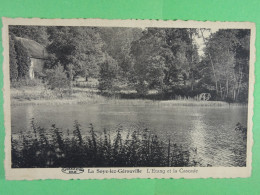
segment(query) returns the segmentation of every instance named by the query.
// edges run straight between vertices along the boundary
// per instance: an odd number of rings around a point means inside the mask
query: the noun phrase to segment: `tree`
[[[235,57],[236,61],[234,69],[236,77],[235,79],[236,83],[235,88],[236,92],[232,95],[235,95],[236,101],[245,102],[248,100],[248,91],[249,85],[248,87],[249,79],[249,67],[250,47],[250,30],[238,30],[236,36],[239,40],[239,44],[237,44],[235,53]]]
[[[194,29],[189,28],[191,29],[187,29],[188,37],[188,39],[186,40],[188,44],[187,45],[187,53],[186,55],[189,62],[189,77],[191,85],[191,89],[193,92],[195,81],[195,74],[197,69],[197,65],[199,61],[198,49],[197,48],[196,44],[194,44],[194,39],[196,35],[197,37],[199,33],[197,29],[192,28]]]
[[[10,73],[10,78],[11,82],[14,81],[16,81],[18,77],[18,68],[16,56],[17,58],[17,56],[15,48],[15,44],[14,35],[11,34],[9,37],[9,57]]]
[[[129,73],[131,70],[132,66],[132,59],[130,55],[132,42],[137,40],[141,37],[142,33],[142,29],[140,28],[133,28],[117,27],[113,27],[111,28],[100,28],[98,29],[100,34],[100,36],[104,42],[104,47],[103,45],[104,51],[105,51],[114,59],[117,61],[119,67],[120,67],[118,71],[120,71],[120,80],[124,80],[125,78],[130,76]]]
[[[73,65],[73,69],[75,76],[79,75],[85,77],[97,77],[99,73],[99,64],[104,63],[104,54],[102,50],[103,42],[100,36],[97,28],[93,27],[48,27],[49,39],[51,43],[47,48],[48,52],[53,55],[50,63],[54,63],[53,65],[49,64],[48,66],[50,67],[56,64],[57,60],[63,65],[65,70],[68,70],[68,65],[71,64]]]
[[[47,71],[47,83],[53,91],[53,89],[55,89],[59,91],[61,98],[63,95],[63,90],[64,88],[68,88],[70,85],[70,81],[67,77],[67,75],[65,71],[64,70],[63,66],[59,63],[56,67],[55,69],[51,69]]]
[[[29,75],[30,63],[31,63],[29,55],[27,49],[22,45],[20,41],[16,41],[15,44],[15,48],[17,56],[18,71],[18,78],[20,79],[25,78]]]
[[[28,26],[16,25],[13,25],[9,26],[9,32],[13,34],[18,37],[27,38],[35,41],[39,43],[44,46],[48,45],[49,43],[47,29],[47,27],[41,26]]]
[[[209,59],[209,63],[211,64],[213,76],[214,76],[215,84],[216,95],[217,93],[218,95],[218,80],[216,74],[215,66],[212,59],[211,53],[206,49],[206,52],[205,52]],[[204,44],[207,46],[206,40],[203,33],[205,30],[206,29],[200,29],[200,32],[203,39]]]
[[[189,33],[187,29],[165,29],[149,28],[143,31],[143,35],[140,39],[132,43],[131,53],[134,59],[133,74],[135,75],[136,85],[136,89],[142,93],[147,93],[148,89],[151,88],[157,89],[160,92],[166,91],[170,88],[174,86],[180,86],[182,81],[186,84],[186,80],[192,78],[191,87],[192,91],[195,77],[194,74],[196,65],[198,62],[198,54],[197,49],[193,43],[192,36],[189,36]]]
[[[131,49],[131,54],[134,58],[133,75],[132,75],[135,79],[135,85],[136,91],[140,94],[145,95],[148,91],[148,89],[152,87],[154,88],[163,89],[163,83],[165,64],[166,60],[164,55],[169,53],[169,48],[165,47],[165,30],[159,30],[151,28],[144,31],[143,35],[140,39],[133,42]]]
[[[229,30],[231,29],[225,30],[221,29],[212,35],[206,43],[205,53],[206,53],[205,61],[209,61],[212,67],[211,72],[213,73],[216,87],[215,88],[218,95],[220,99],[225,100],[229,99],[233,101],[237,101],[241,98],[247,100],[247,95],[242,98],[240,95],[242,90],[244,95],[247,91],[248,87],[248,82],[249,54],[249,44],[250,30],[237,30],[239,29]]]
[[[101,64],[100,68],[99,85],[99,89],[102,91],[107,91],[110,93],[114,93],[116,89],[116,85],[118,81],[117,79],[118,69],[118,65],[116,61],[111,57],[107,54],[106,55],[106,60],[105,62]]]

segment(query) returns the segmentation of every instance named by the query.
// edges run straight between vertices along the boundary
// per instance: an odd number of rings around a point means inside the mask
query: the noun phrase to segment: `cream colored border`
[[[254,23],[246,22],[213,22],[183,21],[141,20],[117,20],[95,19],[43,19],[35,18],[31,19],[17,18],[2,18],[3,24],[3,31],[2,36],[4,51],[3,53],[4,57],[3,69],[4,77],[4,86],[3,90],[4,94],[4,121],[6,135],[5,140],[5,174],[7,180],[24,180],[47,179],[62,179],[66,180],[71,179],[92,179],[125,178],[129,179],[134,178],[210,178],[226,178],[247,177],[251,177],[252,151],[253,140],[252,131],[253,123],[252,119],[253,115],[253,96],[255,77],[254,73],[255,51],[255,39],[256,31]],[[138,27],[142,28],[147,27],[185,28],[213,28],[236,29],[251,29],[250,52],[250,69],[249,88],[248,121],[247,154],[247,167],[243,167],[239,168],[235,167],[203,167],[175,168],[171,167],[159,168],[153,168],[157,170],[165,170],[165,174],[155,173],[147,173],[147,169],[153,169],[149,168],[85,168],[84,173],[78,174],[64,174],[60,168],[23,168],[15,169],[11,168],[11,124],[10,101],[9,59],[9,48],[8,25],[27,25],[50,26],[80,26],[125,27]],[[135,170],[138,169],[142,171],[142,173],[122,173],[121,170]],[[196,170],[195,173],[181,173],[182,168],[184,170]],[[98,170],[108,171],[110,173],[97,173]]]

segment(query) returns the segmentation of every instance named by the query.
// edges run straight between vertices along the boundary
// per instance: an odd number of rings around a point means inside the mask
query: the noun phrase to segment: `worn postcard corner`
[[[242,178],[251,176],[252,150],[253,140],[252,130],[255,49],[255,24],[248,22],[220,22],[133,20],[77,19],[2,18],[3,24],[2,34],[4,61],[3,66],[4,82],[5,158],[5,175],[8,180],[67,179],[154,178]]]

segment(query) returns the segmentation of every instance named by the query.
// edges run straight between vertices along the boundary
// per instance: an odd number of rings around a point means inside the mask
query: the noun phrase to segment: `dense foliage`
[[[134,28],[90,27],[73,27],[63,26],[55,27],[19,26],[11,26],[9,30],[14,36],[10,36],[10,75],[12,80],[25,77],[28,70],[28,59],[22,45],[13,38],[15,36],[31,39],[45,46],[48,52],[48,58],[45,62],[44,71],[53,70],[60,64],[63,68],[69,80],[74,80],[79,77],[85,78],[86,82],[89,78],[96,78],[99,82],[99,89],[104,93],[116,93],[122,89],[134,90],[143,97],[147,96],[150,90],[155,90],[166,99],[177,95],[193,97],[202,93],[211,93],[211,100],[224,100],[230,102],[247,102],[248,89],[250,30],[227,30],[221,29],[212,34],[209,29],[184,29],[162,28]],[[204,50],[204,54],[199,54],[199,46],[197,42],[198,38],[203,40]]]
[[[215,83],[215,90],[218,95],[219,99],[226,99],[236,101],[246,101],[248,94],[249,65],[250,34],[250,30],[220,30],[213,34],[209,39],[206,44],[205,52],[206,54],[201,63],[205,68],[202,74],[202,81],[204,78],[203,84]],[[211,67],[207,65],[211,63]]]
[[[29,73],[30,65],[31,61],[29,57],[28,51],[27,50],[22,44],[20,41],[16,41],[15,44],[16,57],[17,65],[18,77],[21,78],[19,79],[28,77]],[[14,59],[10,59],[10,62],[15,61]],[[11,73],[15,72],[15,70],[10,70]],[[14,66],[10,67],[13,68],[17,68]],[[12,57],[13,55],[9,56]]]

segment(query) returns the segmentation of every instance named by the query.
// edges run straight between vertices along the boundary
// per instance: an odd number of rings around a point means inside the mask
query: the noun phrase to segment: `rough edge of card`
[[[253,97],[255,78],[254,72],[255,54],[255,42],[256,32],[255,23],[249,22],[220,22],[204,21],[158,20],[119,20],[97,19],[46,19],[34,18],[30,19],[22,18],[8,18],[2,17],[3,25],[2,31],[3,49],[4,47],[3,54],[4,58],[3,65],[4,85],[3,89],[4,99],[4,111],[5,141],[5,175],[7,180],[26,180],[49,179],[61,179],[65,180],[74,179],[122,179],[145,178],[188,178],[242,178],[250,177],[251,173],[253,137],[252,131],[253,123]],[[181,28],[207,28],[240,29],[251,29],[250,44],[250,57],[249,80],[248,109],[248,116],[247,149],[247,156],[246,167],[155,167],[117,168],[113,167],[103,168],[87,168],[69,169],[65,170],[61,168],[11,168],[11,124],[10,101],[9,57],[9,45],[8,26],[11,25],[27,25],[50,26],[89,26],[112,27],[136,27]],[[147,173],[147,169],[153,170],[160,172],[164,169],[165,173]],[[75,174],[65,174],[64,172],[71,173]],[[100,173],[96,172],[100,169]]]

